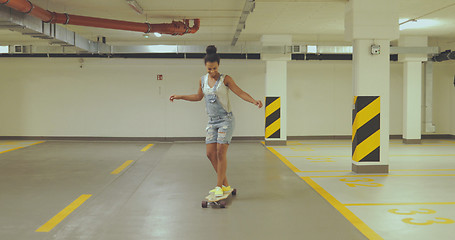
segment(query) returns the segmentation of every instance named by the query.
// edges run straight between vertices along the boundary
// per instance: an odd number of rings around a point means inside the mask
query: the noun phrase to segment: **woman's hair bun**
[[[213,45],[209,45],[208,47],[207,45],[206,52],[208,54],[216,54],[217,52],[217,48]]]

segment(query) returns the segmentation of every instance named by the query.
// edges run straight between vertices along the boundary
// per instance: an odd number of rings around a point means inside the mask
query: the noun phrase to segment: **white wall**
[[[195,103],[180,101],[171,104],[168,99],[171,94],[192,94],[196,92],[199,77],[206,73],[202,60],[164,59],[109,59],[91,58],[85,59],[81,69],[78,58],[0,58],[0,136],[89,136],[112,137],[201,137],[205,135],[206,116],[204,102]],[[352,116],[352,66],[350,61],[291,61],[288,65],[288,136],[350,135]],[[453,80],[455,68],[453,63],[435,63],[434,119],[438,134],[455,134],[455,112]],[[225,60],[221,62],[220,72],[230,74],[240,87],[257,99],[264,99],[265,63],[259,60]],[[254,106],[234,96],[233,107],[236,118],[236,129],[233,136],[264,136],[264,109],[259,110]],[[402,81],[403,67],[401,63],[391,63],[391,79],[390,134],[401,134],[402,124]],[[164,81],[156,81],[156,74],[164,74]]]
[[[290,115],[288,118],[288,136],[310,136],[333,135],[352,135],[352,107],[353,101],[352,78],[352,65],[351,61],[294,61],[289,64],[288,71],[288,111]],[[403,80],[402,74],[403,70],[402,64],[398,63],[391,63],[391,81],[390,134],[401,134],[402,128],[402,116],[403,102],[402,98]]]
[[[451,134],[455,135],[455,88],[453,84],[455,73],[455,61],[446,61],[444,62],[434,64],[434,92],[433,94],[434,104],[433,108],[434,112],[434,123],[439,133]]]
[[[31,58],[27,59],[11,58],[1,58],[0,63],[0,108],[3,116],[0,120],[0,136],[91,136],[114,137],[182,137],[204,136],[206,123],[205,106],[203,102],[192,103],[179,101],[173,104],[168,101],[170,94],[196,94],[199,78],[206,72],[202,60],[178,60],[104,59],[94,58],[84,59],[83,68],[80,68],[79,59],[51,58]],[[264,98],[264,87],[261,83],[265,70],[261,61],[222,60],[221,71],[230,74],[242,88],[256,98]],[[260,135],[264,128],[263,110],[257,110],[254,105],[234,99],[233,104],[237,120],[237,136],[249,136]],[[156,74],[163,74],[165,79],[161,81],[156,80]]]

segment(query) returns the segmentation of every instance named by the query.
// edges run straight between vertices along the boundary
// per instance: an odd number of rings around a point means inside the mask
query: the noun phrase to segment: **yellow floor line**
[[[147,151],[148,149],[154,145],[155,144],[150,144],[148,145],[141,150],[143,152]]]
[[[351,172],[351,170],[322,170],[320,171],[298,171],[301,173],[312,173],[321,172],[319,173],[328,172]]]
[[[131,164],[134,160],[128,160],[115,170],[110,173],[111,174],[117,174],[124,170],[125,168]]]
[[[454,205],[455,203],[455,202],[427,202],[423,203],[371,203],[353,204],[342,204],[345,206],[379,206],[398,205]]]
[[[83,194],[85,195],[82,195],[77,199],[69,205],[43,225],[35,231],[38,232],[49,232],[56,226],[61,222],[70,214],[80,206],[88,199],[93,195]]]
[[[45,142],[46,141],[42,141],[28,145],[30,146],[40,144]]]
[[[30,146],[35,145],[42,143],[46,142],[45,141],[42,141],[40,142],[35,143],[31,144],[27,145],[29,146],[22,147],[18,147],[11,149],[0,152],[0,154],[6,153],[9,152],[20,149]]]
[[[23,147],[19,147],[11,149],[1,152],[0,153],[1,154],[9,152],[20,149],[25,148]]]
[[[302,177],[303,180],[308,184],[325,199],[334,207],[349,221],[363,234],[370,240],[380,240],[384,239],[380,236],[369,227],[360,219],[355,215],[346,207],[335,198],[326,191],[309,177]]]
[[[274,154],[284,163],[293,171],[297,173],[302,172],[290,162],[284,157],[279,153],[271,147],[267,147],[267,149],[268,149]]]

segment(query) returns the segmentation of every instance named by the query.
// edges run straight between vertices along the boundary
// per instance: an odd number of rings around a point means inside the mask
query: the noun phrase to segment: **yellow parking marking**
[[[41,141],[41,142],[34,143],[24,147],[18,147],[11,149],[0,152],[0,154],[1,154],[13,151],[24,148],[29,146],[36,145],[42,143],[46,142],[45,141]],[[8,144],[8,143],[13,143],[11,142],[5,143],[7,144],[3,143],[5,144],[0,144],[1,145],[16,145],[16,141],[14,144]]]
[[[296,172],[302,172],[290,162],[284,157],[279,153],[277,151],[270,147],[266,147],[274,154],[284,163],[293,171]]]
[[[131,164],[134,160],[128,160],[115,170],[110,173],[113,174],[117,174],[124,170],[125,168]]]
[[[325,199],[334,207],[363,234],[370,240],[382,240],[383,238],[381,237],[369,227],[359,218],[355,215],[346,207],[330,194],[326,191],[309,177],[302,177],[303,180],[308,184]]]
[[[1,152],[0,153],[1,154],[9,152],[20,149],[25,148],[23,147],[19,147],[11,149]]]
[[[154,144],[150,144],[148,145],[141,150],[143,152],[147,151],[150,147],[151,148]]]
[[[342,204],[345,206],[378,206],[397,205],[454,205],[455,203],[455,202],[427,202],[423,203],[372,203],[354,204]]]
[[[42,141],[28,145],[30,146],[40,144],[45,142],[46,141]]]
[[[82,195],[65,208],[60,212],[43,225],[35,231],[38,232],[49,232],[56,226],[61,222],[70,214],[80,206],[93,195],[83,194],[85,195]]]

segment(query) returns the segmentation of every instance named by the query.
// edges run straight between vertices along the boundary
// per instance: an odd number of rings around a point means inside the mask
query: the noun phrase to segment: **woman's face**
[[[212,78],[216,78],[218,75],[218,68],[219,66],[218,62],[206,62],[205,66],[206,66],[207,71]]]

